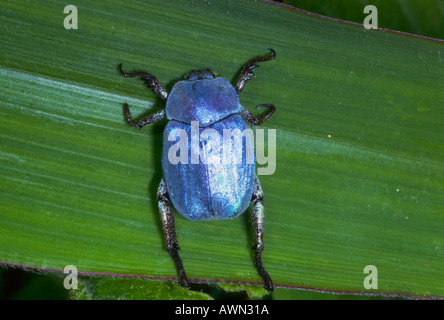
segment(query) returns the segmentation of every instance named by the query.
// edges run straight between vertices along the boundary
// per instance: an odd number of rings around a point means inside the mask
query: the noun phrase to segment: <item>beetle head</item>
[[[193,70],[188,74],[185,76],[185,80],[189,81],[202,80],[208,79],[210,80],[216,78],[216,74],[212,71],[210,69],[206,69],[204,70]]]

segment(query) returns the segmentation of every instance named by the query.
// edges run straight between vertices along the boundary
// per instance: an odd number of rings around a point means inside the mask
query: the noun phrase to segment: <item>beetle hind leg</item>
[[[157,194],[158,204],[165,236],[167,251],[170,253],[174,260],[176,265],[180,280],[180,281],[184,287],[189,287],[188,281],[185,272],[181,259],[178,253],[179,247],[176,236],[174,218],[172,211],[169,205],[170,198],[167,190],[164,178],[163,177],[159,186]]]
[[[264,224],[264,209],[263,200],[264,196],[259,180],[256,175],[255,179],[254,188],[252,199],[253,205],[253,217],[254,241],[253,249],[255,250],[255,260],[259,275],[263,278],[264,282],[264,288],[269,291],[273,291],[273,284],[271,278],[263,266],[261,257],[264,246],[263,242]]]

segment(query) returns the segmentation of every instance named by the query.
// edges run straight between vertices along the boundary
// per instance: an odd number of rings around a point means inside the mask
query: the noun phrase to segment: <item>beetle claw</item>
[[[241,73],[240,77],[238,81],[235,89],[238,94],[242,91],[246,83],[250,80],[251,80],[254,74],[252,70],[258,67],[259,67],[258,63],[267,61],[274,60],[276,56],[276,52],[273,49],[269,48],[271,50],[271,54],[264,56],[260,56],[252,60],[246,65]]]

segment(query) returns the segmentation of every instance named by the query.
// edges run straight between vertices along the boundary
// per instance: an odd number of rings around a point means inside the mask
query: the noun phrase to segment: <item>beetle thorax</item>
[[[167,100],[166,108],[167,118],[170,120],[175,120],[186,123],[191,124],[191,121],[198,121],[201,127],[208,126],[227,117],[232,114],[238,113],[239,109],[239,102],[237,94],[232,85],[226,79],[219,77],[211,79],[185,80],[175,84]],[[196,78],[192,75],[191,79]]]

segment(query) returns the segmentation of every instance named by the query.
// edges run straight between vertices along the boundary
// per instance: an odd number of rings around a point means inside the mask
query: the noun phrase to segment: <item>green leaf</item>
[[[273,48],[277,53],[276,60],[263,63],[240,96],[240,102],[254,112],[256,104],[273,103],[278,109],[263,127],[277,130],[277,166],[274,175],[259,177],[265,194],[266,217],[263,262],[278,288],[275,296],[282,297],[282,290],[301,288],[327,292],[444,297],[443,256],[444,148],[442,143],[444,116],[443,43],[314,18],[271,3],[247,1],[135,1],[128,3],[113,1],[77,1],[78,30],[64,30],[64,5],[56,1],[4,4],[1,14],[0,87],[0,136],[0,260],[2,264],[61,271],[67,265],[75,265],[81,274],[98,274],[142,276],[171,280],[177,277],[175,266],[165,249],[155,193],[162,175],[160,159],[164,122],[139,130],[128,127],[123,118],[122,106],[126,101],[135,115],[142,117],[159,110],[165,106],[141,80],[122,78],[116,67],[122,61],[126,70],[145,70],[155,75],[169,89],[191,69],[211,68],[234,83],[244,62]],[[252,253],[251,210],[234,220],[192,222],[176,214],[176,227],[183,262],[190,280],[199,283],[225,282],[260,288],[262,280],[257,274]],[[376,265],[378,272],[378,289],[367,289],[363,286],[366,265]],[[143,297],[143,289],[139,292],[122,293],[126,298]],[[184,296],[175,288],[170,295]]]
[[[70,290],[70,298],[77,300],[165,300],[173,298],[183,300],[208,300],[212,298],[207,294],[182,288],[178,284],[171,281],[164,281],[135,278],[116,278],[112,279],[108,277],[80,277],[77,289]]]
[[[364,13],[364,9],[368,4],[376,7],[378,14],[378,27],[431,37],[444,39],[444,0],[425,1],[407,0],[361,0],[357,1],[343,0],[326,1],[320,0],[284,0],[283,3],[311,12],[334,18],[363,24],[364,19],[368,14]]]

